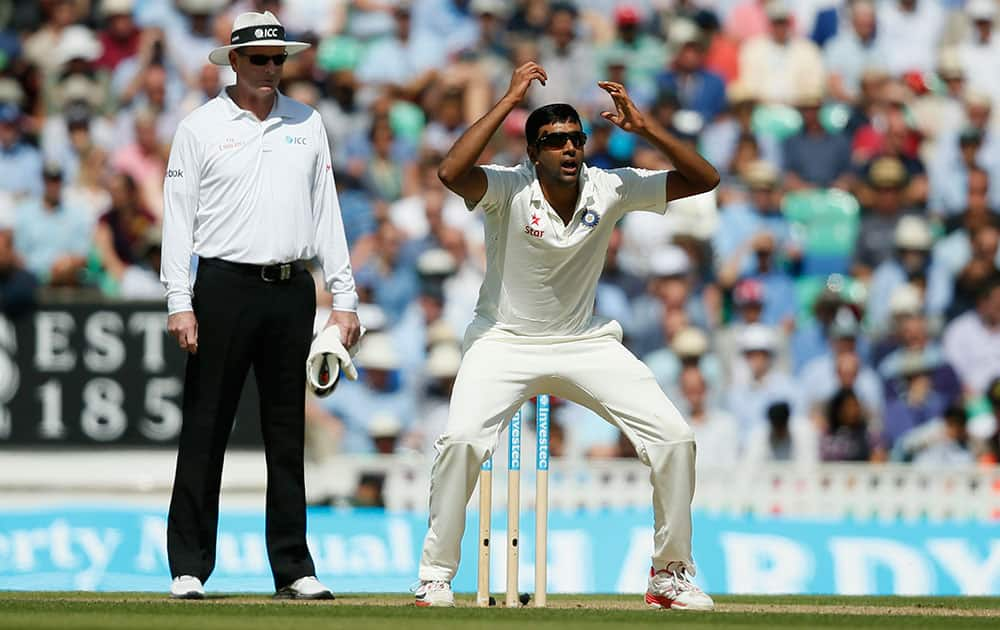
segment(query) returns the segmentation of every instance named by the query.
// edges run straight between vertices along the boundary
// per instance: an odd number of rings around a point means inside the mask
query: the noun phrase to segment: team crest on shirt
[[[599,213],[595,210],[587,209],[584,213],[581,219],[581,223],[585,226],[589,228],[595,228],[598,224],[601,218]]]

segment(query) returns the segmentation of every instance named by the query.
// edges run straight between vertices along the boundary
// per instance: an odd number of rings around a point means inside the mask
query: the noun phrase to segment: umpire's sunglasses
[[[280,66],[284,63],[288,56],[287,51],[276,55],[252,54],[248,54],[241,52],[237,49],[238,54],[248,59],[251,64],[258,66],[266,66],[268,61],[272,61],[275,65]]]
[[[585,144],[587,139],[587,135],[579,130],[572,132],[557,132],[546,134],[538,138],[535,142],[536,146],[548,149],[560,149],[564,147],[567,140],[571,141],[574,147],[578,149],[582,148]]]

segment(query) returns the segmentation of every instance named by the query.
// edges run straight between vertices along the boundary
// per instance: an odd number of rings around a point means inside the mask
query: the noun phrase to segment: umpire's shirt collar
[[[228,120],[232,121],[244,116],[249,116],[256,121],[256,116],[251,111],[241,108],[230,96],[228,88],[223,88],[219,95],[220,100],[222,101],[229,115]],[[287,119],[292,118],[294,114],[289,108],[290,99],[275,89],[275,101],[269,114],[267,119],[263,123],[276,118]]]

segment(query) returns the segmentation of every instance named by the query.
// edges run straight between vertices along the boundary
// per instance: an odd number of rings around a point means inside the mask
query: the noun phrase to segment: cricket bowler
[[[630,211],[665,212],[668,202],[712,190],[719,183],[718,171],[697,153],[638,110],[621,83],[597,82],[615,104],[601,116],[626,131],[637,135],[668,158],[675,170],[653,171],[630,168],[605,170],[584,165],[585,138],[578,113],[568,104],[550,104],[535,110],[526,121],[527,160],[516,167],[476,166],[477,159],[508,114],[523,100],[533,80],[545,85],[546,72],[531,61],[515,69],[504,97],[460,137],[441,162],[438,175],[448,188],[464,198],[470,209],[484,212],[487,266],[474,317],[464,336],[464,354],[451,399],[447,426],[438,440],[430,485],[429,528],[423,548],[415,603],[419,606],[455,606],[450,583],[458,569],[467,508],[483,462],[491,457],[503,429],[525,400],[547,393],[584,405],[623,431],[651,472],[654,515],[654,551],[645,602],[652,607],[683,610],[712,610],[714,601],[693,583],[691,505],[695,484],[695,446],[693,433],[646,366],[622,345],[622,328],[618,322],[594,316],[595,293],[613,227]]]

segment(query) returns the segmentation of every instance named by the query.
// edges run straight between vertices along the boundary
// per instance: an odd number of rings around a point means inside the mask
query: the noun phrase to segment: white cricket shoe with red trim
[[[677,610],[710,611],[714,610],[714,603],[712,599],[693,583],[683,568],[672,568],[656,571],[651,567],[647,591],[645,595],[645,602],[651,608],[657,608]]]
[[[419,607],[454,607],[455,603],[453,591],[449,582],[437,580],[439,581],[422,581],[414,591],[415,597],[415,605]]]

